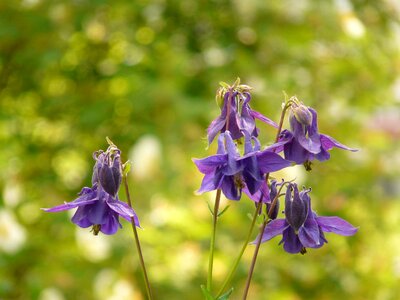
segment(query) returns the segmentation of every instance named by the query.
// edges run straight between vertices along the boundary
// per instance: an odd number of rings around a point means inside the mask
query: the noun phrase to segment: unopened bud
[[[272,203],[267,203],[266,208],[267,206],[267,213],[269,218],[273,220],[277,218],[279,211],[280,204],[279,200],[276,200],[274,205],[272,208]],[[272,198],[271,200],[273,200]]]
[[[292,97],[293,102],[291,106],[291,110],[293,114],[297,121],[303,125],[308,126],[312,125],[313,118],[312,114],[308,108],[295,97]]]

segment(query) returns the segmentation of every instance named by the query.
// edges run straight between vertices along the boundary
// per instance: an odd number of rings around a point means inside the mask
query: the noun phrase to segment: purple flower
[[[102,189],[101,185],[96,185],[92,188],[84,187],[80,193],[78,198],[71,202],[60,205],[52,208],[44,209],[47,212],[60,212],[78,207],[78,208],[71,220],[77,225],[83,228],[93,226],[93,231],[96,236],[100,230],[105,234],[113,234],[117,232],[118,228],[122,227],[119,221],[119,215],[130,222],[132,216],[134,219],[135,225],[139,227],[139,221],[136,214],[133,209],[123,202],[118,200],[118,196],[113,197]]]
[[[92,180],[92,188],[84,187],[79,194],[78,198],[71,202],[60,205],[52,208],[44,209],[47,212],[58,212],[78,208],[72,218],[72,222],[81,227],[86,228],[92,225],[95,236],[100,231],[106,234],[114,234],[121,225],[119,222],[119,215],[129,221],[133,218],[136,226],[140,226],[137,216],[133,209],[125,203],[119,200],[117,194],[120,186],[122,175],[121,171],[120,150],[113,145],[108,148],[106,152],[100,151],[95,152],[93,156],[96,161],[93,171]]]
[[[328,135],[318,133],[317,112],[312,108],[302,105],[300,110],[296,105],[297,109],[289,118],[291,130],[284,130],[281,132],[277,143],[268,148],[269,150],[279,152],[283,150],[285,158],[286,159],[296,162],[298,164],[304,164],[308,168],[311,161],[315,159],[322,161],[328,160],[331,157],[328,151],[335,147],[353,152],[358,150],[347,147],[340,143]]]
[[[251,109],[249,103],[251,99],[251,96],[249,92],[250,87],[243,85],[236,86],[238,87],[220,88],[220,96],[223,97],[223,102],[220,116],[213,120],[207,130],[209,145],[213,141],[218,132],[222,133],[226,131],[230,132],[233,140],[239,139],[244,135],[243,132],[248,132],[251,136],[258,137],[258,131],[255,124],[256,118],[276,128],[278,127],[276,123],[271,120],[260,113]],[[226,127],[228,122],[228,128]]]
[[[221,134],[218,140],[218,149],[217,154],[203,159],[195,159],[193,160],[201,173],[205,174],[200,188],[197,193],[202,193],[213,190],[220,189],[228,199],[235,200],[240,200],[242,190],[245,186],[251,195],[255,194],[261,187],[264,181],[264,174],[282,169],[291,165],[291,162],[284,159],[277,154],[269,151],[259,151],[260,146],[256,138],[252,138],[246,133],[244,133],[246,139],[245,144],[245,154],[241,157],[238,151],[229,131],[224,132],[226,133]],[[251,139],[256,141],[255,146],[252,145]]]
[[[296,184],[289,184],[286,192],[285,201],[285,219],[276,219],[267,224],[263,233],[261,242],[265,242],[282,233],[282,239],[279,244],[283,243],[284,250],[290,253],[300,253],[304,254],[306,252],[305,248],[321,248],[327,241],[323,232],[333,232],[345,236],[350,236],[355,234],[359,230],[346,221],[338,217],[319,217],[311,208],[311,200],[308,194],[310,189],[299,192]]]

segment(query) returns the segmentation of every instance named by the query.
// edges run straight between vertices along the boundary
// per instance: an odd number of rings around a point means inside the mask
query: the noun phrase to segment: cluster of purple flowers
[[[349,223],[338,217],[320,217],[312,210],[309,193],[311,189],[299,192],[296,184],[287,182],[278,183],[274,180],[269,181],[269,173],[298,164],[303,164],[307,170],[311,170],[311,161],[315,160],[324,161],[330,158],[329,150],[335,147],[352,151],[357,151],[338,142],[330,136],[318,132],[317,113],[313,108],[306,106],[295,97],[286,102],[284,112],[290,108],[289,122],[291,129],[278,128],[277,124],[260,113],[250,108],[250,87],[236,83],[232,86],[223,85],[217,93],[217,101],[221,109],[221,113],[210,125],[207,131],[209,145],[219,133],[217,154],[201,159],[192,159],[198,169],[204,176],[198,193],[202,193],[215,190],[221,190],[225,197],[231,200],[240,200],[243,192],[249,196],[253,201],[265,204],[270,221],[265,228],[262,238],[262,243],[282,233],[282,242],[285,250],[290,253],[304,253],[306,248],[318,248],[327,242],[323,232],[332,232],[346,236],[355,234],[357,229]],[[278,138],[274,144],[262,150],[258,139],[259,131],[256,125],[256,118],[278,129]],[[276,219],[279,211],[279,199],[280,195],[276,188],[281,185],[286,185],[284,219]],[[244,149],[239,151],[242,144]],[[278,154],[283,152],[283,157]]]
[[[94,152],[93,157],[95,161],[92,178],[92,187],[84,187],[79,194],[78,198],[71,202],[60,205],[52,208],[44,209],[47,212],[58,212],[78,208],[72,218],[72,222],[81,227],[86,228],[92,226],[93,233],[97,235],[100,231],[105,234],[114,234],[122,226],[119,221],[119,215],[130,222],[133,217],[135,225],[139,227],[139,221],[136,214],[132,208],[118,199],[118,191],[120,187],[122,178],[122,170],[120,154],[120,150],[111,144],[105,152],[101,150]]]

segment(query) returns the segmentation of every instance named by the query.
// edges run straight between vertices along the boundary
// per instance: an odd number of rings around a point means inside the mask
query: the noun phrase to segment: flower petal
[[[254,193],[252,195],[247,187],[247,186],[243,188],[243,192],[252,200],[257,203],[261,200],[264,203],[268,203],[271,201],[268,187],[265,180],[263,180],[261,187]]]
[[[294,115],[289,118],[290,124],[295,138],[303,148],[312,153],[316,154],[320,152],[321,144],[317,126],[317,115],[314,109],[309,108],[309,109],[313,116],[313,118],[311,126],[307,126],[303,125],[298,121]]]
[[[209,192],[210,191],[215,190],[220,187],[221,181],[222,180],[224,175],[220,172],[215,172],[217,173],[212,173],[206,174],[203,178],[200,188],[196,192],[197,194],[201,194],[205,192]]]
[[[79,226],[83,228],[86,228],[94,224],[88,220],[90,219],[87,218],[88,212],[89,211],[88,206],[83,206],[78,208],[74,215],[71,219],[72,222]]]
[[[110,211],[105,223],[101,224],[100,231],[105,234],[110,235],[115,234],[118,230],[118,228],[122,228],[122,225],[119,223],[118,218],[118,214],[114,213]]]
[[[340,235],[346,236],[350,236],[355,234],[358,230],[358,229],[348,222],[338,217],[334,216],[329,217],[323,216],[319,217],[317,217],[316,220],[321,229],[326,232],[333,232]]]
[[[47,212],[58,212],[67,210],[81,206],[91,204],[97,201],[98,201],[97,195],[96,191],[86,187],[84,187],[80,193],[81,196],[76,199],[76,200],[51,208],[44,208],[41,210],[43,210]]]
[[[109,199],[106,204],[115,212],[125,219],[130,222],[132,216],[134,219],[136,227],[140,227],[139,221],[137,216],[133,209],[127,204],[121,201],[112,199],[114,200]]]
[[[292,162],[282,158],[281,156],[273,152],[268,151],[264,151],[257,153],[257,159],[259,167],[262,173],[267,173],[277,171],[290,166],[292,165]]]
[[[265,116],[257,111],[251,110],[250,112],[251,116],[252,116],[257,119],[276,128],[278,128],[278,125],[276,123]]]
[[[108,213],[109,209],[105,202],[105,197],[109,196],[104,191],[100,197],[100,200],[95,203],[88,206],[86,206],[87,210],[87,217],[89,221],[93,224],[102,224],[106,222],[106,220]]]
[[[322,146],[322,148],[326,150],[330,150],[335,147],[342,149],[347,150],[354,152],[358,151],[358,149],[350,148],[340,143],[328,135],[320,134],[320,138]]]
[[[320,246],[320,233],[319,228],[317,223],[312,217],[308,217],[303,226],[301,226],[299,230],[298,235],[300,241],[303,245],[305,247],[311,248],[315,248]]]
[[[222,191],[226,197],[227,198],[231,200],[240,200],[241,196],[241,189],[236,186],[234,180],[234,176],[224,176],[220,187]]]
[[[204,174],[207,174],[214,171],[217,167],[227,163],[228,159],[228,158],[227,154],[217,154],[201,159],[192,159],[192,160],[195,164],[200,172]]]
[[[313,154],[311,153],[307,150],[302,147],[297,140],[293,139],[292,141],[284,145],[284,153],[285,159],[292,161],[293,161],[297,164],[301,164],[308,160],[311,161],[313,158]]]
[[[212,121],[210,125],[207,130],[208,139],[208,143],[211,144],[218,132],[222,130],[222,129],[225,125],[226,119],[225,117],[219,116],[219,117]]]
[[[262,237],[261,243],[263,243],[267,241],[280,234],[282,234],[285,229],[289,226],[287,223],[285,219],[275,219],[268,223],[265,228]],[[258,240],[258,236],[255,241],[252,242],[252,244],[256,244]]]
[[[283,232],[283,237],[281,242],[279,243],[283,243],[283,247],[286,252],[293,254],[299,253],[302,250],[303,246],[300,241],[298,237],[292,228],[289,225]]]

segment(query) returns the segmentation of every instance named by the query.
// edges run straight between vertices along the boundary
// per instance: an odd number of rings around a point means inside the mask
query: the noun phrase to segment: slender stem
[[[139,255],[139,258],[142,271],[143,278],[145,282],[147,296],[149,300],[153,299],[150,283],[148,277],[141,247],[134,219],[135,218],[131,217],[131,222],[135,240],[136,247]],[[132,205],[126,176],[123,176],[123,180],[128,204],[132,209]]]
[[[221,194],[221,189],[217,189],[215,202],[214,206],[213,217],[213,224],[211,240],[210,244],[209,257],[209,263],[207,281],[207,290],[211,292],[212,284],[213,266],[214,254],[215,246],[216,230],[218,217],[219,209]],[[230,94],[227,100],[228,101],[227,106],[227,114],[226,119],[225,130],[229,130],[230,110],[230,102],[231,100],[232,86],[229,91]]]
[[[250,285],[255,266],[260,247],[262,239],[263,233],[267,224],[268,224],[268,219],[269,218],[265,219],[261,227],[260,233],[258,238],[257,241],[249,271],[242,299],[245,300],[247,299],[248,292]],[[279,139],[279,136],[282,129],[283,124],[285,115],[287,110],[290,106],[290,103],[286,103],[283,109],[281,114],[276,136],[275,141],[276,143]],[[268,212],[267,217],[270,215],[275,206],[277,201],[282,187],[281,188],[277,195],[273,200],[270,208]],[[266,177],[266,181],[268,181],[269,175],[267,172]]]
[[[245,241],[239,254],[232,268],[219,291],[217,295],[217,298],[222,294],[232,279],[235,273],[241,259],[241,258],[245,251],[248,245],[255,225],[257,217],[262,207],[262,202],[260,201],[257,205],[255,212],[253,216],[252,222]]]
[[[262,239],[263,233],[267,224],[267,221],[264,221],[260,230],[260,233],[257,242],[255,250],[253,256],[246,284],[243,295],[242,299],[245,300],[247,299],[248,291],[250,286],[252,275],[253,274],[257,258]]]
[[[213,215],[213,224],[211,240],[210,244],[209,257],[208,277],[207,278],[207,290],[211,292],[212,285],[213,265],[214,254],[215,244],[216,231],[218,216],[220,202],[221,194],[221,189],[218,189],[216,193],[216,197],[214,206]]]

